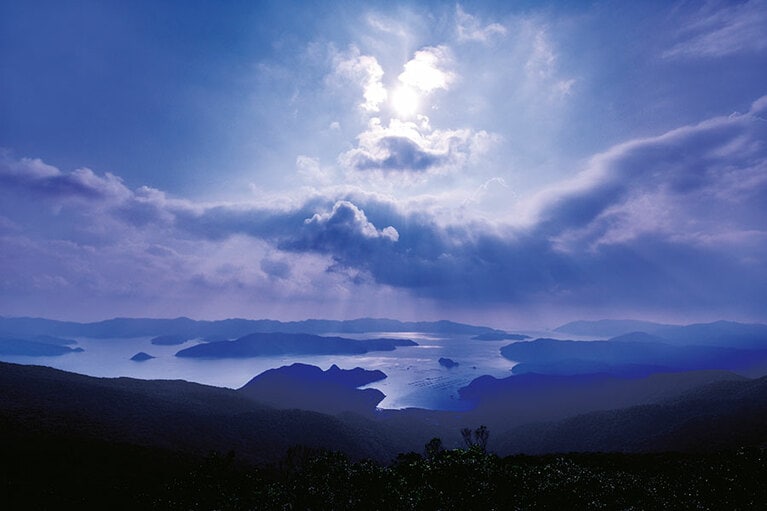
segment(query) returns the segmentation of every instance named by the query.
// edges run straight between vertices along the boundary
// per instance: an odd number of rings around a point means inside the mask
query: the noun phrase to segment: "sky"
[[[550,327],[572,319],[633,318],[679,323],[724,319],[767,322],[767,1],[416,2],[82,1],[0,0],[0,315],[91,321],[119,316],[277,319],[389,317],[407,320],[447,319],[510,328]]]

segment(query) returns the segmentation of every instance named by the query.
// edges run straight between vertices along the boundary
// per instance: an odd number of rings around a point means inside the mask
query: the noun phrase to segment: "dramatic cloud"
[[[551,315],[642,315],[649,319],[765,319],[767,301],[767,100],[764,95],[767,13],[765,0],[692,4],[638,4],[619,9],[600,1],[580,6],[520,6],[510,3],[380,5],[377,11],[301,5],[302,17],[276,16],[265,4],[216,6],[209,20],[188,9],[189,23],[154,25],[154,19],[174,19],[180,12],[174,4],[163,5],[157,17],[142,3],[131,4],[129,17],[106,6],[102,19],[69,12],[70,23],[29,32],[40,13],[22,3],[7,11],[0,86],[0,156],[0,314],[131,315],[265,316],[277,310],[279,317],[386,315],[416,319],[425,310],[471,320],[490,310],[501,327],[530,312],[549,311]],[[127,33],[101,21],[146,20]],[[188,27],[208,27],[223,38],[213,42]],[[81,41],[101,41],[95,57]]]
[[[578,230],[630,218],[625,227],[618,229],[624,238],[646,226],[657,225],[658,210],[642,207],[642,203],[674,209],[673,214],[665,214],[665,223],[683,231],[691,229],[691,221],[702,227],[713,224],[739,226],[750,228],[764,207],[762,194],[767,180],[764,173],[765,147],[762,141],[767,133],[767,124],[763,119],[767,102],[763,97],[752,105],[750,112],[709,120],[694,126],[683,127],[660,136],[625,143],[593,158],[588,168],[571,181],[539,195],[533,201],[537,226],[549,232]]]
[[[343,245],[354,238],[373,239],[383,238],[393,241],[397,241],[398,233],[393,227],[389,226],[379,231],[373,224],[369,222],[363,211],[349,201],[339,201],[333,207],[332,211],[325,213],[316,213],[311,218],[304,220],[313,241],[308,243],[312,246],[323,247],[326,241],[333,245],[340,241]]]
[[[400,121],[392,118],[388,126],[383,126],[379,119],[375,118],[370,122],[369,130],[359,135],[357,148],[344,153],[341,157],[341,162],[349,168],[361,171],[375,170],[416,172],[437,171],[458,167],[466,162],[473,153],[482,152],[493,138],[485,132],[473,133],[469,130],[435,130],[431,128],[427,118],[422,116],[419,123]]]
[[[368,152],[359,152],[355,155],[353,166],[359,170],[379,169],[384,170],[407,170],[422,171],[439,165],[445,161],[447,154],[431,153],[423,149],[413,140],[407,137],[384,136],[378,139]]]
[[[739,306],[758,311],[765,304],[757,289],[767,283],[767,276],[758,263],[766,255],[763,242],[767,233],[767,156],[763,142],[767,134],[767,125],[763,119],[766,100],[759,100],[747,114],[714,119],[657,137],[625,143],[593,158],[586,170],[573,180],[539,195],[528,206],[529,222],[517,228],[498,229],[486,223],[442,226],[421,216],[403,217],[392,223],[399,232],[399,243],[362,258],[359,251],[345,252],[343,243],[335,245],[334,257],[345,264],[366,269],[381,283],[410,287],[430,296],[454,300],[465,298],[526,303],[537,298],[597,304],[615,300],[638,309],[663,304],[683,308],[730,302],[738,295],[745,300]]]

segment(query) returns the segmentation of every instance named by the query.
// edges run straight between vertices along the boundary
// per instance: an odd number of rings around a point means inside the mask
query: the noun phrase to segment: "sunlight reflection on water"
[[[238,388],[263,371],[297,362],[315,365],[325,369],[334,363],[343,369],[358,367],[370,370],[379,369],[388,375],[387,379],[368,385],[381,391],[387,396],[379,406],[383,408],[417,407],[439,409],[460,409],[466,406],[458,400],[457,390],[479,376],[487,374],[498,378],[509,376],[514,363],[502,357],[499,350],[511,341],[472,341],[469,336],[438,336],[420,333],[378,332],[361,335],[337,334],[344,337],[359,339],[384,337],[412,339],[420,345],[411,347],[400,347],[393,351],[372,352],[362,355],[339,355],[319,356],[297,355],[240,359],[200,359],[175,357],[175,352],[200,342],[193,340],[182,345],[168,346],[151,345],[149,337],[121,339],[100,339],[78,338],[78,343],[85,351],[57,357],[37,357],[1,356],[2,361],[48,366],[77,373],[102,377],[114,377],[125,376],[144,379],[179,379],[229,388]],[[157,358],[142,362],[134,362],[129,359],[141,350]],[[450,358],[460,365],[448,369],[437,363],[440,357]]]

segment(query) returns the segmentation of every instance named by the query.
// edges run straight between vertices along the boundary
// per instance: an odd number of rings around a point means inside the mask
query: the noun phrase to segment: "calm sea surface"
[[[178,379],[229,388],[239,388],[255,376],[266,370],[298,362],[320,366],[324,371],[334,363],[344,370],[359,367],[370,370],[379,369],[388,375],[387,379],[368,386],[382,391],[387,396],[379,406],[383,408],[398,408],[413,407],[454,410],[463,408],[456,391],[481,375],[491,375],[499,378],[509,376],[514,363],[502,357],[499,350],[511,341],[472,341],[469,336],[435,336],[421,333],[381,332],[358,335],[340,334],[352,338],[375,338],[382,337],[411,339],[420,345],[412,347],[401,347],[389,352],[371,352],[365,355],[297,356],[263,357],[243,359],[200,359],[175,357],[175,352],[198,343],[194,341],[174,346],[157,346],[150,343],[150,337],[121,339],[99,339],[77,338],[78,344],[85,351],[56,357],[0,356],[1,361],[48,366],[81,374],[102,377],[115,377],[124,376],[145,379]],[[129,359],[141,350],[157,358],[142,362],[134,362]],[[459,366],[449,369],[438,364],[440,356],[454,360]],[[535,332],[534,336],[551,335],[551,332]]]

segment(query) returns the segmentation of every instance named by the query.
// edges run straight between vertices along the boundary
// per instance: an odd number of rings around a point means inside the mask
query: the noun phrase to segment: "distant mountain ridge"
[[[405,322],[391,319],[362,318],[351,320],[322,320],[314,319],[286,322],[264,319],[257,320],[231,319],[212,321],[198,320],[182,317],[171,319],[119,318],[89,323],[83,323],[35,318],[12,318],[0,317],[0,336],[21,336],[25,337],[43,335],[98,338],[115,338],[176,336],[188,338],[235,338],[254,333],[304,333],[308,334],[390,332],[411,332],[462,335],[503,334],[507,332],[488,327],[471,325],[444,320],[438,321]]]
[[[598,321],[577,321],[565,324],[555,329],[556,332],[599,338],[612,338],[642,332],[658,338],[662,342],[678,345],[695,345],[720,346],[744,348],[767,347],[767,325],[758,323],[750,324],[728,321],[717,321],[709,323],[701,323],[685,325],[673,325],[631,320],[600,320]]]
[[[606,319],[592,321],[584,320],[573,321],[560,326],[553,330],[557,332],[582,336],[592,336],[605,339],[635,332],[653,333],[661,329],[677,327],[673,325],[657,323],[646,321],[626,319],[620,320]]]
[[[621,336],[615,340],[601,341],[573,341],[540,338],[533,341],[512,343],[501,348],[501,354],[508,359],[520,363],[511,370],[516,374],[531,372],[550,374],[584,374],[591,373],[634,374],[712,369],[735,370],[744,369],[755,363],[767,360],[767,349],[746,349],[726,347],[722,345],[679,345],[657,342],[654,336],[630,334],[629,340],[622,340],[628,336]],[[646,342],[636,341],[643,338]]]

